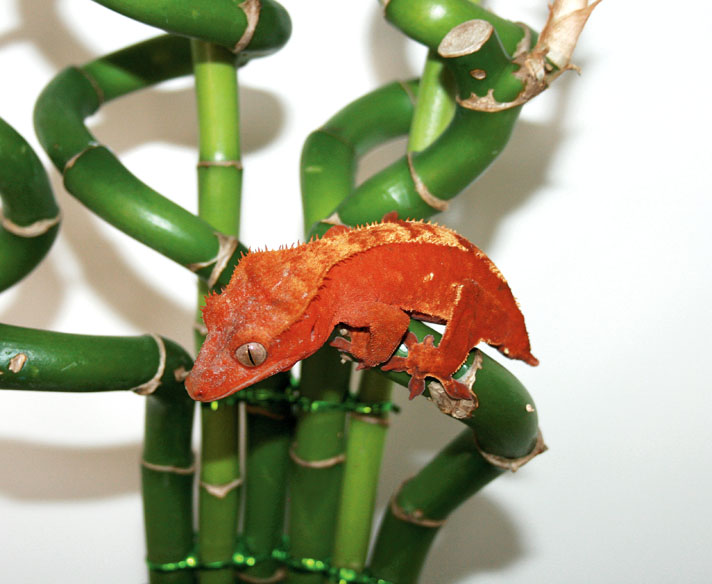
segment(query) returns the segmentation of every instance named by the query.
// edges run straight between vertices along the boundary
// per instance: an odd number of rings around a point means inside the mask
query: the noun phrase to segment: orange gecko
[[[353,229],[336,225],[321,238],[292,248],[249,253],[239,262],[225,291],[208,297],[203,312],[208,334],[185,385],[189,393],[195,400],[210,401],[223,398],[294,365],[317,351],[329,338],[336,327],[351,338],[336,337],[331,344],[339,350],[350,354],[362,367],[380,367],[385,370],[405,371],[412,376],[409,385],[411,399],[424,391],[426,377],[439,381],[449,396],[456,399],[476,399],[469,388],[452,377],[475,346],[484,341],[505,355],[535,365],[523,317],[504,277],[489,258],[473,244],[450,229],[423,221],[401,221],[391,212],[380,222]],[[421,342],[407,330],[411,318],[428,322],[446,324],[444,335],[436,347],[430,335]],[[405,358],[393,354],[403,342],[409,351]]]

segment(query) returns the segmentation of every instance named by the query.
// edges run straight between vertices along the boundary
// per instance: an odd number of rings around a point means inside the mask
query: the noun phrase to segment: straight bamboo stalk
[[[332,551],[339,493],[343,473],[345,412],[337,410],[315,410],[298,414],[294,443],[291,447],[292,469],[290,480],[290,501],[289,530],[290,554],[295,558],[325,560],[331,556]],[[331,348],[325,346],[309,359],[302,362],[302,377],[300,383],[300,393],[311,400],[339,404],[347,397],[351,368],[349,364],[341,364]],[[291,584],[319,584],[322,580],[320,573],[290,572],[287,581]]]
[[[342,568],[359,572],[363,571],[368,553],[381,462],[388,426],[388,412],[380,412],[376,414],[350,414],[343,480],[337,517],[332,565],[336,568]],[[391,390],[391,382],[375,370],[366,370],[362,375],[357,396],[358,401],[365,404],[386,402],[390,400]]]
[[[247,452],[245,486],[245,512],[241,542],[245,552],[257,560],[254,566],[247,566],[238,575],[238,580],[245,576],[248,583],[253,579],[276,579],[285,573],[285,569],[272,555],[272,551],[282,547],[284,536],[286,489],[289,465],[289,450],[292,439],[294,421],[290,407],[286,400],[282,402],[247,404]],[[287,389],[290,382],[288,374],[277,374],[255,386],[259,390],[267,389],[279,394]]]
[[[193,40],[192,45],[200,137],[199,186],[199,216],[221,233],[238,237],[242,178],[242,168],[240,156],[237,74],[232,55],[224,48],[203,41]],[[240,473],[238,435],[238,407],[236,403],[217,402],[201,406],[201,455],[198,544],[201,564],[211,568],[202,570],[199,575],[200,584],[231,584],[234,580],[233,568],[230,564],[234,550],[239,515]],[[199,295],[201,304],[208,289],[204,283],[199,284]]]

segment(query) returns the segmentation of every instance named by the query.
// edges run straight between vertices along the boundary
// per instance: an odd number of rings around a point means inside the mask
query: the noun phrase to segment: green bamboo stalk
[[[471,431],[465,430],[442,451],[412,479],[404,483],[387,510],[379,530],[370,564],[370,570],[377,576],[395,584],[409,584],[417,581],[428,552],[442,523],[449,513],[478,490],[504,472],[485,461],[477,450]]]
[[[332,553],[336,516],[343,469],[345,411],[335,410],[301,412],[298,416],[294,442],[290,452],[293,462],[290,480],[290,501],[289,530],[290,552],[293,557],[326,560]],[[341,364],[331,348],[325,346],[309,359],[302,362],[302,377],[300,381],[300,393],[307,398],[323,402],[342,403],[347,395],[351,367],[347,364]],[[291,584],[318,584],[323,579],[318,573],[290,573],[287,581]]]
[[[191,446],[193,416],[196,405],[187,395],[182,383],[174,375],[172,384],[166,384],[147,397],[142,465],[142,491],[150,582],[154,584],[193,584],[196,576],[191,569],[196,559],[193,553],[194,540],[193,527],[193,484],[195,468]],[[183,367],[189,368],[192,364],[188,359]]]
[[[304,221],[307,230],[334,208],[350,191],[353,184],[357,158],[376,145],[407,132],[413,111],[412,94],[418,87],[413,83],[403,84],[394,83],[368,94],[340,111],[306,140],[301,162]],[[295,558],[326,559],[331,555],[343,465],[336,463],[325,468],[317,468],[294,463],[290,485],[290,553]],[[293,455],[297,461],[338,461],[344,454],[344,432],[345,414],[341,411],[303,412],[298,419]],[[303,362],[300,389],[303,395],[315,400],[340,403],[347,395],[350,366],[341,365],[333,349],[325,347],[316,354]],[[321,582],[320,574],[291,573],[288,582],[307,584]],[[338,153],[338,165],[332,162],[334,153]]]
[[[281,48],[287,41],[291,33],[291,22],[287,11],[279,4],[273,0],[248,0],[241,2],[230,0],[194,0],[187,2],[180,0],[154,0],[147,2],[140,0],[93,0],[96,2],[128,17],[173,33],[220,45],[229,50],[237,52],[247,47],[252,51],[261,55],[267,55]]]
[[[239,229],[239,217],[242,183],[242,172],[239,133],[239,113],[236,69],[232,55],[223,47],[194,39],[192,45],[200,138],[200,160],[198,168],[199,216],[220,232],[237,237]],[[216,403],[201,406],[201,466],[199,500],[199,523],[198,542],[201,564],[223,566],[200,571],[199,578],[200,584],[231,584],[234,580],[234,569],[230,566],[237,532],[241,487],[238,434],[238,407],[236,403]],[[199,298],[201,305],[208,290],[204,282],[199,285]]]
[[[289,451],[293,430],[293,417],[287,401],[279,403],[263,403],[247,406],[247,452],[245,486],[245,511],[241,543],[246,553],[259,561],[253,566],[246,566],[240,574],[256,579],[276,578],[284,569],[278,561],[272,557],[272,550],[282,547],[284,535],[286,492],[289,464]],[[289,374],[278,374],[255,386],[258,391],[266,389],[275,392],[284,392],[289,386]]]
[[[31,146],[8,124],[0,118],[0,198],[2,204],[0,214],[0,291],[7,289],[23,278],[37,266],[47,253],[54,241],[58,230],[59,212],[45,170]]]
[[[366,564],[377,491],[379,473],[388,424],[388,413],[375,414],[350,414],[346,452],[346,459],[338,513],[332,562],[332,566],[361,572]],[[359,403],[376,403],[389,401],[391,393],[391,382],[374,370],[366,370],[362,375],[357,396]]]
[[[88,207],[119,229],[184,266],[193,269],[200,278],[208,280],[211,276],[220,241],[209,224],[179,207],[134,177],[110,151],[99,143],[84,124],[84,119],[95,112],[107,101],[162,81],[191,73],[190,41],[178,37],[164,36],[144,42],[93,61],[80,68],[71,67],[59,73],[42,92],[35,108],[35,125],[39,139],[55,165],[63,174],[66,188]],[[238,245],[216,282],[223,287],[245,248]],[[266,52],[248,46],[235,59],[239,65]]]
[[[194,405],[183,388],[181,373],[191,367],[192,361],[187,353],[173,342],[149,335],[125,337],[82,335],[44,331],[0,324],[0,388],[6,389],[79,393],[132,390],[149,393],[146,404],[146,435],[143,454],[142,479],[148,562],[153,568],[150,573],[151,584],[189,584],[193,582],[192,573],[184,571],[170,571],[172,567],[184,564],[191,554],[193,543],[191,426]]]
[[[318,225],[316,222],[328,217],[344,199],[348,197],[354,188],[358,159],[371,149],[392,139],[407,134],[411,123],[418,87],[417,82],[410,81],[406,83],[392,83],[369,93],[356,100],[339,111],[319,129],[310,134],[304,144],[301,160],[301,185],[305,232],[313,234],[322,234],[330,224]]]
[[[454,98],[455,87],[450,72],[446,69],[442,60],[435,51],[430,50],[427,55],[419,86],[418,97],[409,135],[408,152],[418,152],[429,146],[440,136],[452,120],[456,108]]]

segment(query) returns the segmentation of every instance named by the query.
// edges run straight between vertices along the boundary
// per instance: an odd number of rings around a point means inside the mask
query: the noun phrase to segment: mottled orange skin
[[[205,402],[220,399],[286,369],[317,351],[329,338],[335,326],[346,328],[351,339],[336,338],[331,345],[351,354],[364,367],[375,367],[408,372],[411,376],[411,398],[423,391],[426,376],[438,380],[453,399],[473,399],[473,393],[464,385],[451,378],[474,347],[482,341],[498,348],[504,355],[536,365],[522,315],[503,276],[482,251],[450,229],[425,222],[390,220],[354,229],[339,226],[331,229],[323,238],[288,249],[249,253],[241,260],[223,293],[208,297],[203,313],[208,335],[185,385],[192,398]],[[406,335],[410,318],[448,325],[439,345],[434,347],[431,336],[419,343],[412,334]],[[259,342],[267,349],[267,360],[255,367],[246,367],[236,360],[235,349],[248,342]],[[403,341],[409,350],[405,359],[392,355]]]

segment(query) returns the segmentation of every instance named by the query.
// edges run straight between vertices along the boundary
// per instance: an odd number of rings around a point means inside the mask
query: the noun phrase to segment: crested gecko
[[[398,220],[395,213],[389,213],[382,222],[351,229],[341,225],[330,228],[321,239],[279,250],[250,252],[241,259],[223,293],[209,295],[202,311],[208,334],[185,384],[188,392],[195,400],[210,401],[226,397],[265,378],[287,369],[317,351],[329,338],[336,327],[351,338],[337,337],[330,343],[340,351],[348,353],[363,367],[373,367],[410,373],[410,399],[424,392],[426,377],[439,381],[448,395],[456,399],[477,399],[469,387],[452,378],[475,346],[484,341],[507,356],[535,366],[539,361],[532,355],[524,319],[504,277],[489,258],[473,244],[450,229],[427,222]],[[407,329],[411,318],[428,322],[446,324],[444,335],[436,347],[430,334],[420,342]],[[406,358],[393,355],[402,342],[409,349]]]

